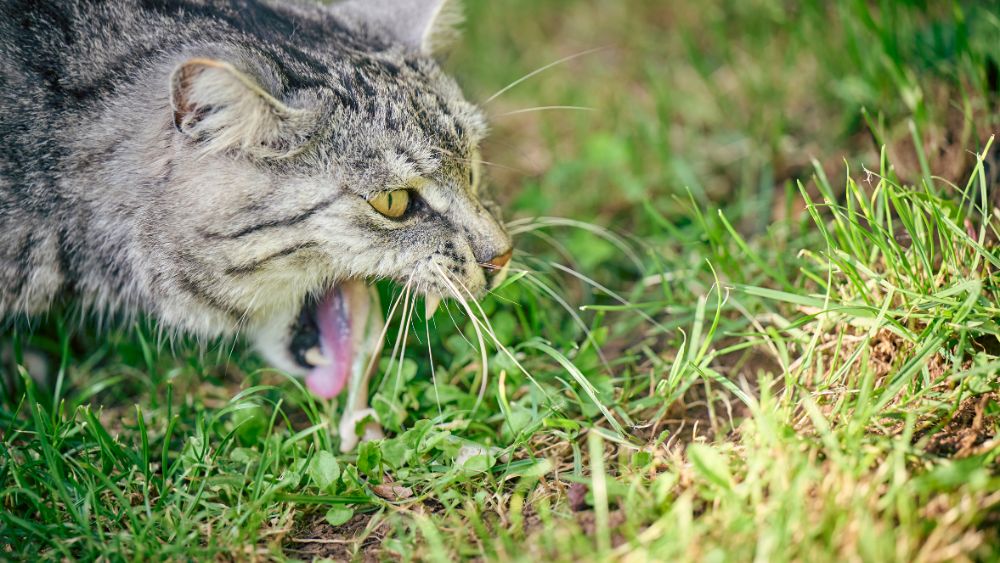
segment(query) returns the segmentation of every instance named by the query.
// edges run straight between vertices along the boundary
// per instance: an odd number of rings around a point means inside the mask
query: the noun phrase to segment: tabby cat
[[[0,316],[6,323],[43,314],[55,302],[69,298],[97,315],[129,320],[140,314],[152,316],[164,327],[205,337],[244,334],[273,366],[302,377],[314,394],[329,399],[349,388],[340,434],[345,451],[356,445],[355,423],[372,413],[366,408],[369,358],[379,353],[382,310],[370,282],[390,278],[436,303],[442,297],[475,298],[504,275],[512,246],[495,206],[482,196],[478,146],[486,132],[484,117],[433,58],[453,37],[459,8],[450,0],[350,0],[330,6],[299,0],[0,0]]]

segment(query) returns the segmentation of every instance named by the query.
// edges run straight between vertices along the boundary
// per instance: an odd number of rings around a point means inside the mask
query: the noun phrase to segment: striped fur
[[[435,266],[446,269],[475,293],[486,287],[480,263],[509,249],[510,241],[500,221],[469,185],[469,161],[487,130],[482,115],[441,70],[432,55],[455,12],[440,0],[359,0],[337,5],[247,0],[0,0],[0,311],[6,320],[42,314],[57,300],[72,299],[98,313],[125,316],[146,312],[169,328],[209,336],[256,331],[296,312],[306,298],[345,278],[387,278],[414,282],[419,289],[443,294],[434,277]],[[412,184],[421,179],[420,204],[403,222],[380,217],[365,201],[374,193]]]

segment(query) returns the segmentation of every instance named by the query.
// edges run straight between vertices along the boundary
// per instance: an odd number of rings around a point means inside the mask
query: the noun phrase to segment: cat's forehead
[[[478,144],[486,132],[485,122],[479,109],[467,101],[457,84],[431,58],[390,50],[386,51],[358,53],[345,68],[342,64],[335,72],[333,86],[351,111],[390,131],[401,131],[409,127],[418,126],[428,138],[436,138],[446,143],[445,149],[462,152],[463,145]]]
[[[458,87],[432,60],[419,57],[390,56],[383,53],[365,53],[353,58],[351,64],[333,69],[331,86],[338,109],[333,113],[332,142],[331,148],[355,175],[365,178],[358,189],[368,190],[403,182],[415,177],[437,177],[448,174],[461,175],[472,159],[478,145],[487,132],[486,122],[479,108],[467,101]]]

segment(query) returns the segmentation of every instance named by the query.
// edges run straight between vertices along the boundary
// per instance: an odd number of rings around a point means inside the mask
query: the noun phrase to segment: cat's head
[[[382,325],[369,283],[389,278],[432,301],[440,297],[478,298],[505,274],[512,243],[495,207],[484,197],[479,145],[487,130],[483,116],[435,62],[434,51],[451,32],[455,11],[447,0],[358,0],[335,6],[329,16],[300,6],[300,16],[321,22],[269,50],[243,45],[209,45],[178,62],[171,75],[171,106],[175,141],[188,161],[172,168],[170,218],[156,218],[173,232],[159,234],[174,250],[183,276],[179,288],[228,327],[210,326],[209,332],[247,331],[274,366],[308,377],[310,388],[323,397],[338,394],[371,345],[371,333]],[[315,45],[328,30],[329,47]]]

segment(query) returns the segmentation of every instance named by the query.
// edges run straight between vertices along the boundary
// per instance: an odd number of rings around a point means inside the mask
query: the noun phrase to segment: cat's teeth
[[[314,346],[306,351],[304,358],[307,363],[315,367],[325,367],[331,365],[331,360],[325,356],[323,354],[319,347]]]
[[[441,302],[441,297],[434,295],[425,295],[425,318],[429,319],[433,316]]]

